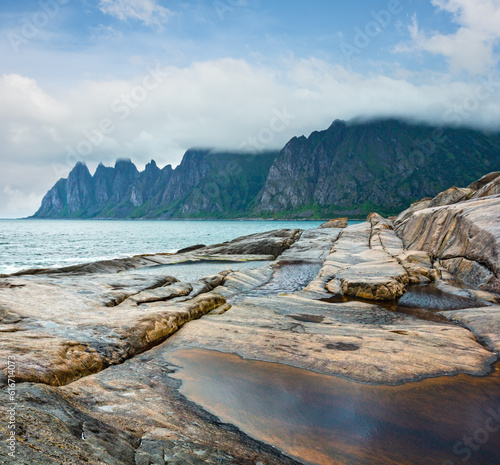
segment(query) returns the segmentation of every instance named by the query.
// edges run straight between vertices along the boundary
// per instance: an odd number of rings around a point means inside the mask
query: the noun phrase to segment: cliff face
[[[113,169],[100,165],[92,177],[84,164],[77,164],[66,180],[60,180],[46,195],[39,210],[34,216],[38,218],[230,218],[253,217],[322,218],[336,216],[361,217],[372,211],[391,215],[406,208],[414,201],[423,197],[434,196],[451,185],[466,185],[486,173],[500,168],[500,134],[465,129],[439,128],[421,124],[412,124],[397,120],[348,123],[336,121],[327,130],[291,140],[281,152],[254,154],[219,152],[207,150],[189,150],[176,170],[169,165],[161,170],[153,160],[140,174],[130,160],[119,160]]]
[[[70,173],[67,179],[60,179],[43,199],[41,207],[33,217],[38,218],[158,218],[235,217],[250,210],[264,184],[271,165],[277,155],[277,151],[258,154],[219,153],[206,150],[190,150],[185,155],[181,163],[174,171],[170,164],[161,170],[153,160],[148,164],[143,172],[139,172],[131,160],[118,160],[114,168],[106,167],[100,163],[93,177],[84,163],[78,163]]]
[[[317,212],[324,217],[341,214],[360,215],[374,211],[393,213],[406,207],[410,201],[427,196],[433,196],[448,186],[471,182],[500,164],[500,137],[466,129],[439,129],[424,125],[414,125],[395,120],[388,120],[357,124],[335,121],[327,131],[313,133],[309,138],[293,138],[281,152],[270,171],[266,184],[259,198],[258,211],[262,213],[277,211],[295,213]]]

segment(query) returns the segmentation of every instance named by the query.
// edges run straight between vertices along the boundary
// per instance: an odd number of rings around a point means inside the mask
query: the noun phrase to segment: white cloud
[[[448,62],[452,72],[457,72],[465,70],[472,74],[484,74],[498,63],[499,58],[494,51],[500,40],[500,0],[432,0],[432,4],[441,11],[445,11],[453,15],[453,20],[459,27],[456,32],[449,34],[444,34],[437,32],[428,33],[420,29],[416,15],[409,28],[412,40],[411,46],[398,46],[395,51],[404,51],[413,50],[424,51],[445,57]]]
[[[273,67],[252,65],[243,60],[221,59],[195,63],[186,67],[163,67],[154,71],[159,83],[156,87],[151,79],[144,80],[151,72],[145,69],[144,74],[131,80],[84,81],[57,99],[52,97],[33,80],[19,75],[0,75],[0,141],[3,149],[0,155],[0,186],[10,186],[8,192],[0,188],[0,217],[9,214],[15,206],[25,206],[48,190],[60,176],[67,174],[77,160],[69,154],[67,147],[77,150],[80,143],[89,146],[87,135],[100,143],[90,144],[91,153],[77,156],[91,167],[102,161],[110,165],[117,157],[131,157],[140,167],[154,157],[160,165],[179,162],[185,150],[194,146],[237,149],[242,143],[266,131],[267,148],[281,148],[290,138],[328,127],[335,118],[349,119],[359,116],[404,116],[444,123],[450,110],[463,123],[482,125],[500,124],[500,77],[494,75],[490,83],[458,81],[449,76],[426,73],[415,77],[409,71],[392,75],[363,75],[318,59],[289,59],[284,62],[276,62]],[[276,112],[285,112],[294,116],[269,137],[269,129]],[[110,120],[114,127],[103,137],[97,137],[95,131],[104,120]],[[150,90],[143,91],[145,82]]]
[[[134,19],[142,22],[148,26],[160,26],[167,22],[167,21],[174,13],[170,10],[158,4],[157,0],[100,0],[99,8],[103,13],[108,14],[122,20]]]

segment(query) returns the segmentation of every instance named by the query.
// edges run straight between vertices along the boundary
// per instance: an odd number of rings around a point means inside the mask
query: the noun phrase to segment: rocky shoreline
[[[466,188],[453,188],[432,199],[425,199],[391,220],[372,213],[364,223],[346,227],[344,220],[316,230],[280,230],[239,238],[223,244],[193,247],[177,253],[135,257],[47,270],[29,270],[0,278],[0,382],[5,387],[9,376],[7,361],[14,360],[17,391],[18,435],[16,463],[197,464],[205,463],[250,464],[297,464],[269,445],[260,444],[231,426],[223,424],[178,393],[179,382],[170,376],[175,369],[166,362],[167,354],[182,348],[199,348],[237,354],[246,359],[275,362],[366,383],[397,384],[428,378],[463,373],[479,376],[487,374],[498,359],[500,343],[500,173],[492,173]],[[461,303],[453,309],[434,312],[425,308],[405,313],[390,305],[430,284],[442,294]],[[175,277],[175,263],[195,264],[209,262],[227,265],[225,272],[184,283]],[[238,262],[263,262],[255,269],[238,271]],[[9,391],[3,388],[0,396],[6,405]]]

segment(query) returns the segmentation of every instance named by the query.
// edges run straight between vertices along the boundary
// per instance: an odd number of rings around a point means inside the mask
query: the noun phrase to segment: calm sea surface
[[[76,221],[54,220],[0,220],[0,274],[12,273],[25,269],[65,266],[99,260],[124,257],[138,254],[174,252],[182,248],[197,244],[214,244],[233,239],[240,236],[282,228],[292,228],[308,229],[317,227],[323,222],[313,221]]]

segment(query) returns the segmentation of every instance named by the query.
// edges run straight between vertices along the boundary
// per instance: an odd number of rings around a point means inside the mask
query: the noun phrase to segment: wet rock
[[[16,355],[18,383],[29,381],[64,387],[23,384],[20,396],[26,435],[19,452],[25,463],[44,463],[189,464],[295,464],[277,451],[247,437],[186,400],[177,391],[179,384],[168,355],[177,348],[198,347],[238,354],[249,359],[276,362],[369,383],[394,383],[456,373],[485,374],[495,356],[478,343],[469,329],[439,319],[418,319],[419,312],[395,312],[393,302],[405,292],[409,284],[434,279],[437,289],[454,292],[460,302],[487,301],[488,309],[469,308],[444,315],[465,325],[494,347],[498,347],[498,305],[487,292],[457,287],[458,277],[465,277],[486,289],[498,276],[493,266],[478,257],[483,252],[494,263],[496,250],[487,239],[494,236],[498,222],[493,213],[487,214],[496,196],[428,209],[430,201],[419,204],[396,221],[397,236],[392,221],[371,214],[367,222],[342,229],[282,230],[240,238],[215,246],[185,250],[181,254],[145,256],[0,278],[0,328],[3,344],[0,348],[0,368],[4,369],[8,355]],[[189,282],[179,282],[170,265],[211,260],[258,260],[271,257],[276,261],[248,271],[226,271]],[[428,225],[435,230],[426,237],[436,243],[418,248]],[[440,224],[442,214],[454,220]],[[450,256],[458,247],[463,255]],[[410,242],[414,249],[403,250]],[[353,300],[370,299],[372,303]],[[449,200],[451,193],[441,197]]]
[[[254,465],[257,460],[265,464],[299,465],[295,461],[286,457],[275,449],[250,438],[231,426],[220,423],[216,418],[180,396],[176,389],[179,383],[168,376],[172,372],[167,361],[153,353],[148,362],[139,359],[76,382],[65,388],[28,384],[18,385],[17,424],[18,439],[16,451],[16,463],[48,465],[56,464],[71,465],[89,464],[94,465],[110,464],[115,465],[174,463],[180,465],[209,463]],[[2,390],[0,397],[2,404],[7,403],[7,392]]]
[[[360,346],[354,344],[338,343],[336,344],[328,344],[327,343],[326,348],[330,350],[334,350],[347,351],[347,352],[351,351],[355,351],[360,349]]]

